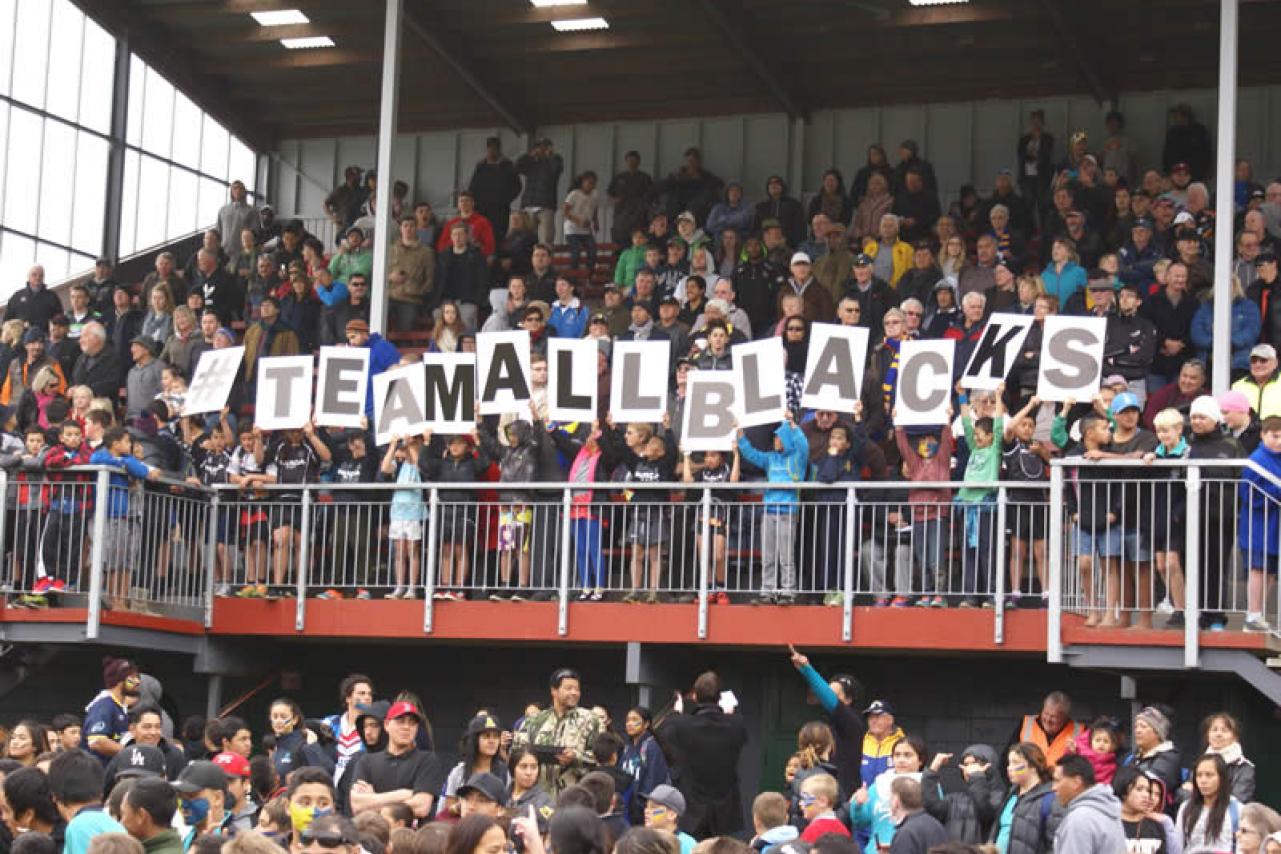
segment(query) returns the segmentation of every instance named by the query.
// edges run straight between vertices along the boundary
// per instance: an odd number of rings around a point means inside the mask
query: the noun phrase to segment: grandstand
[[[1150,320],[1153,349],[1142,364],[1112,359],[1096,415],[1132,391],[1182,410],[1195,441],[1194,400],[1210,392],[1232,442],[1281,412],[1281,379],[1253,367],[1281,338],[1266,258],[1281,238],[1281,71],[1266,40],[1236,37],[1281,28],[1281,4],[1238,0],[792,0],[585,0],[393,0],[371,7],[321,0],[0,0],[0,88],[0,300],[9,306],[1,348],[11,464],[0,470],[6,608],[0,611],[0,678],[13,686],[50,663],[81,674],[105,646],[142,649],[173,682],[206,689],[210,711],[265,679],[306,670],[309,690],[345,668],[388,668],[408,651],[460,685],[541,674],[566,654],[643,698],[712,655],[755,702],[767,743],[750,774],[778,764],[787,727],[770,720],[788,674],[786,643],[817,649],[876,680],[905,679],[942,744],[992,729],[1039,690],[1062,685],[1100,705],[1138,695],[1186,705],[1204,691],[1258,725],[1281,703],[1281,593],[1250,588],[1252,511],[1265,529],[1281,518],[1281,480],[1248,451],[1138,466],[1118,459],[1092,468],[1121,495],[1115,520],[1083,524],[1079,457],[1050,437],[1057,406],[1030,410],[1047,457],[1037,478],[968,478],[969,445],[943,477],[897,474],[919,435],[895,442],[889,348],[890,311],[972,348],[992,310],[1033,313],[1023,277],[1045,292],[1068,276],[1056,249],[1067,237],[1081,276],[1056,311]],[[410,580],[398,574],[388,484],[337,480],[353,437],[319,428],[298,445],[319,457],[308,484],[199,482],[202,435],[143,412],[155,397],[176,407],[203,351],[265,339],[253,356],[286,356],[344,343],[359,319],[406,358],[455,349],[477,328],[446,330],[440,295],[479,311],[477,329],[523,328],[532,304],[551,322],[562,277],[588,316],[600,313],[605,341],[647,334],[663,309],[621,280],[634,224],[664,250],[686,210],[709,235],[707,278],[725,281],[753,340],[783,332],[789,318],[839,323],[838,305],[858,304],[873,347],[858,428],[868,433],[852,479],[798,478],[785,546],[798,572],[780,600],[764,579],[774,555],[768,466],[744,464],[741,481],[683,484],[678,465],[647,483],[595,476],[584,500],[568,478],[590,425],[560,430],[556,476],[529,467],[521,478],[482,471],[452,492],[425,478],[409,487],[423,511]],[[48,397],[68,397],[63,416],[86,423],[71,391],[100,358],[77,341],[97,319],[119,372],[94,389],[163,475],[118,506],[114,467],[22,467],[26,415],[60,442]],[[794,252],[848,254],[824,309],[786,310],[787,288],[805,292]],[[760,268],[740,243],[725,257],[711,221],[732,184],[741,186],[740,239],[782,230]],[[584,173],[595,173],[594,265],[576,264],[567,196]],[[675,305],[694,369],[717,367],[711,344],[688,346],[721,322],[683,294]],[[497,243],[454,253],[447,230],[468,188]],[[423,238],[439,243],[407,315],[389,279]],[[39,265],[69,325],[23,313],[31,267]],[[152,359],[189,359],[181,387],[143,385],[150,323],[159,324]],[[1140,536],[1144,548],[1083,562],[1080,536]],[[149,300],[159,281],[193,312],[189,340]],[[323,267],[346,284],[367,263],[368,303],[318,292]],[[1184,318],[1148,315],[1180,268],[1189,276]],[[32,328],[62,383],[54,394],[25,371]],[[501,163],[514,179],[497,210],[528,214],[523,238],[490,214]],[[833,427],[797,407],[816,472]],[[252,371],[233,389],[229,414],[242,425],[257,417]],[[973,323],[934,295],[947,277],[953,302],[976,290],[988,300]],[[458,261],[468,251],[483,259],[474,291],[455,291]],[[1157,254],[1133,263],[1134,237],[1150,214]],[[1029,384],[999,391],[1010,416],[1035,392],[1036,353]],[[1026,218],[1009,231],[991,224],[991,207],[1019,203]],[[962,476],[989,492],[981,507],[954,507]],[[1139,295],[1144,311],[1109,310],[1095,290]],[[947,219],[964,248],[954,270],[941,263],[951,238],[934,221]],[[249,224],[251,247],[228,233],[210,250],[208,228]],[[923,223],[908,173],[923,178],[935,212]],[[427,204],[431,215],[399,243],[397,219]],[[1075,444],[1092,405],[1083,400],[1061,427]],[[260,310],[276,294],[293,345]],[[535,242],[550,244],[550,279],[531,269]],[[1247,397],[1246,427],[1236,428],[1229,386]],[[529,280],[532,301],[512,298],[508,270]],[[819,233],[814,214],[841,221],[846,239]],[[653,189],[629,185],[631,153]],[[871,205],[866,185],[884,177],[888,197]],[[236,180],[247,190],[243,210],[227,203]],[[371,249],[345,250],[353,224]],[[522,547],[503,546],[521,512]],[[77,309],[77,285],[89,287],[90,314]],[[871,266],[875,284],[861,288],[855,268]],[[534,188],[556,160],[545,201]],[[1152,214],[1115,199],[1144,196]],[[684,399],[674,366],[670,405]],[[769,429],[747,437],[766,452]],[[447,454],[440,435],[422,454]],[[1202,376],[1182,379],[1193,354]],[[823,193],[834,169],[842,190]],[[218,276],[201,269],[203,245]],[[156,275],[167,252],[176,271]],[[219,275],[236,294],[224,305]]]

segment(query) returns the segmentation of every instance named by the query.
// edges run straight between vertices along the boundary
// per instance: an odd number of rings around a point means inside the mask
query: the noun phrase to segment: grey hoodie
[[[152,706],[159,710],[162,720],[162,735],[166,741],[173,742],[173,720],[160,704],[164,696],[162,686],[158,679],[148,674],[142,674],[140,678],[139,695],[138,703]]]
[[[1098,784],[1083,792],[1068,804],[1066,814],[1055,833],[1054,854],[1115,854],[1126,850],[1126,837],[1120,821],[1120,802],[1108,785]]]

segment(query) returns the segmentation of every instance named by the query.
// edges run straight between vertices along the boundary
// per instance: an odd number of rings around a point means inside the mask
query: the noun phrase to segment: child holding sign
[[[957,501],[964,506],[963,597],[960,608],[976,607],[978,598],[989,590],[991,580],[995,491],[986,487],[962,487],[957,494]],[[969,483],[993,482],[1000,479],[1001,449],[994,438],[1004,433],[1004,383],[995,394],[995,416],[973,419],[968,397],[960,396],[962,424],[969,453],[963,481]],[[985,598],[984,605],[991,604]]]
[[[631,544],[631,590],[623,601],[655,603],[659,601],[658,590],[662,566],[661,559],[662,544],[669,539],[671,527],[666,508],[661,506],[669,497],[662,490],[637,490],[626,493],[633,508],[628,515],[628,539]],[[613,427],[612,413],[607,415],[608,430],[601,438],[607,454],[619,456],[627,469],[627,480],[639,483],[668,483],[674,479],[676,448],[671,426],[671,414],[665,411],[663,418],[663,435],[657,437],[649,423],[635,422],[627,426],[622,446]]]
[[[761,548],[763,572],[761,595],[753,602],[757,604],[792,604],[795,596],[795,528],[799,508],[797,490],[773,486],[764,492],[763,534]],[[794,483],[804,480],[808,469],[808,442],[803,432],[795,425],[792,411],[787,409],[785,422],[779,425],[773,437],[773,451],[761,452],[749,442],[740,427],[738,431],[738,447],[741,454],[748,462],[765,471],[770,484]]]
[[[404,487],[394,491],[391,502],[389,534],[393,554],[395,589],[387,595],[387,599],[415,599],[419,576],[421,542],[423,537],[422,524],[425,514],[425,505],[422,491]],[[382,475],[391,479],[399,486],[422,483],[419,466],[419,458],[422,448],[422,439],[417,436],[392,436],[380,468]]]
[[[730,600],[726,589],[728,561],[727,549],[731,527],[729,495],[713,490],[710,494],[710,509],[707,522],[711,537],[713,576],[712,588],[709,594],[709,601],[716,604],[728,604]],[[702,463],[695,472],[691,454],[684,454],[682,480],[687,483],[737,483],[740,478],[741,461],[739,451],[735,447],[732,459],[732,466],[727,462],[725,453],[716,449],[704,452]],[[700,513],[697,519],[697,532],[695,536],[696,553],[701,555],[703,547],[703,517]]]

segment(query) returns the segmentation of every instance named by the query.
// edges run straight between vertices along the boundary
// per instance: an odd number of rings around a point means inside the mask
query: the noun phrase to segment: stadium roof
[[[578,5],[550,6],[525,0],[405,0],[399,123],[403,130],[505,126],[521,131],[558,123],[782,110],[798,117],[820,108],[1086,93],[1105,103],[1119,92],[1213,86],[1218,76],[1218,3],[1214,0],[989,0],[918,6],[910,0],[593,0]],[[384,4],[343,0],[78,0],[87,11],[115,33],[129,32],[130,47],[248,140],[265,149],[278,139],[372,133],[376,131]],[[1281,60],[1267,39],[1241,39],[1241,85],[1281,81]],[[1281,4],[1245,1],[1241,10],[1241,32],[1276,32],[1281,26]],[[309,22],[263,27],[249,13],[299,9]],[[609,29],[559,33],[552,20],[603,16]],[[331,48],[287,50],[280,38],[331,37]]]

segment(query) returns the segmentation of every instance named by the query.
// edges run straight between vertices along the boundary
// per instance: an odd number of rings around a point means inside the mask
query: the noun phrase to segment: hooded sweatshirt
[[[1120,802],[1108,785],[1096,784],[1079,795],[1068,804],[1065,816],[1055,833],[1054,854],[1109,854],[1126,850],[1126,839],[1120,820]]]

